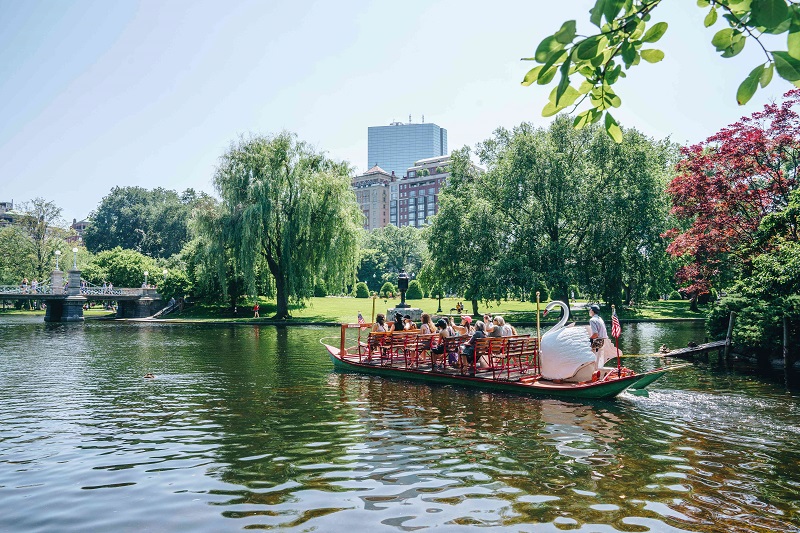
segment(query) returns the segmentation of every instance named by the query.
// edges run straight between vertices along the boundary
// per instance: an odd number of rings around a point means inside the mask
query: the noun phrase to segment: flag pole
[[[538,290],[536,293],[537,321],[537,344],[540,344],[541,340],[540,329],[540,293]]]
[[[617,361],[618,377],[621,377],[621,362],[618,344],[619,336],[615,337],[615,341],[617,357]],[[616,316],[615,305],[612,304],[612,323]]]

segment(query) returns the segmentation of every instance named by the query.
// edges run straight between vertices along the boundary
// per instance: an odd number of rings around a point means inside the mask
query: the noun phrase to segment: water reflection
[[[89,324],[76,328],[24,323],[0,323],[6,353],[0,359],[0,506],[0,529],[70,531],[136,529],[212,531],[248,528],[287,530],[417,529],[431,527],[455,530],[471,524],[512,531],[551,529],[642,531],[796,531],[800,516],[800,455],[797,451],[799,402],[766,382],[720,369],[692,368],[657,381],[648,397],[627,396],[615,402],[573,402],[516,396],[333,372],[316,340],[336,332],[330,328],[206,327]],[[624,348],[627,353],[654,351],[668,336],[664,326],[639,328]],[[694,337],[697,330],[674,332],[671,343]],[[658,365],[658,359],[636,359],[636,365]],[[157,375],[152,381],[141,378],[148,371]]]

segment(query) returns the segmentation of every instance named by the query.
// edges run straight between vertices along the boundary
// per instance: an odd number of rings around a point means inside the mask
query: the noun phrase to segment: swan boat
[[[577,399],[612,399],[628,389],[642,389],[670,371],[690,365],[686,364],[666,366],[640,373],[624,368],[602,366],[608,359],[609,349],[595,355],[589,347],[589,333],[585,327],[567,326],[568,308],[563,302],[550,302],[545,311],[561,306],[562,314],[560,321],[543,335],[541,340],[527,335],[482,339],[476,347],[476,357],[483,355],[489,364],[481,368],[471,368],[471,372],[463,373],[452,367],[441,368],[432,364],[430,348],[434,335],[424,335],[413,332],[391,333],[367,333],[371,324],[342,324],[338,346],[319,341],[325,346],[335,370],[376,375],[385,377],[524,394]],[[463,337],[445,343],[445,354],[457,352],[459,344],[468,339]]]

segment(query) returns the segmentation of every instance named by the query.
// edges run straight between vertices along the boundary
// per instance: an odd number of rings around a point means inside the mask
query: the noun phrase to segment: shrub
[[[381,288],[380,293],[385,298],[391,296],[389,295],[398,292],[396,288],[392,283],[387,281],[388,282],[385,282]]]
[[[678,291],[674,290],[669,293],[668,298],[670,300],[682,300],[682,296],[681,295]]]
[[[327,296],[327,289],[324,280],[317,280],[315,284],[314,291],[314,297],[323,297]]]
[[[417,299],[423,299],[423,293],[420,284],[417,280],[413,280],[409,283],[409,287],[406,293],[406,298],[410,300]]]
[[[369,290],[367,284],[364,282],[357,282],[355,290],[355,298],[369,298]]]

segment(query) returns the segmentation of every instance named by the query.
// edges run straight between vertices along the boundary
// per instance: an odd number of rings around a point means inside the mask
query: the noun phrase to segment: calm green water
[[[330,532],[438,530],[459,531],[472,524],[493,531],[800,531],[800,400],[778,383],[718,369],[713,363],[671,375],[652,385],[649,397],[626,395],[613,402],[573,403],[335,373],[318,339],[339,333],[334,328],[213,327],[131,324],[44,325],[39,318],[0,318],[0,531],[231,531],[245,529]],[[654,351],[662,343],[684,346],[688,339],[703,340],[697,326],[625,325],[623,349],[632,353]],[[656,366],[656,360],[637,358],[635,365]]]

